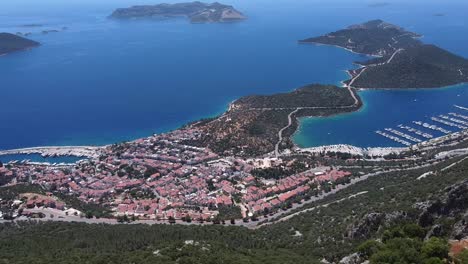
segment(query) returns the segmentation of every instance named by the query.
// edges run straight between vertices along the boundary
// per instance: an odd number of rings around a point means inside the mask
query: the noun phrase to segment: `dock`
[[[394,129],[390,128],[385,128],[384,130],[394,134],[398,136],[406,139],[413,142],[417,143],[421,143],[423,141],[419,139],[411,136],[409,135]]]
[[[463,115],[451,112],[452,113],[448,113],[448,115],[449,115],[459,118],[466,120],[468,120],[468,116]]]
[[[399,124],[398,127],[405,130],[413,133],[419,136],[423,137],[427,139],[432,139],[433,137],[433,135],[426,133],[411,127]]]
[[[459,105],[455,105],[453,106],[459,109],[468,111],[468,108],[467,107],[457,106]]]
[[[406,146],[410,146],[413,145],[409,142],[401,139],[397,137],[386,133],[379,130],[374,132],[382,136],[390,139],[396,142]]]
[[[449,126],[461,129],[465,129],[468,128],[468,127],[464,126],[451,122],[435,117],[431,117],[431,121],[432,120],[439,123]]]
[[[438,126],[429,124],[424,122],[418,121],[413,121],[414,124],[421,126],[425,128],[440,132],[445,134],[449,134],[453,132],[452,131],[439,127]]]
[[[440,117],[447,120],[460,124],[466,126],[468,126],[468,122],[463,120],[458,119],[451,117],[450,117],[446,115],[439,115],[439,117]]]

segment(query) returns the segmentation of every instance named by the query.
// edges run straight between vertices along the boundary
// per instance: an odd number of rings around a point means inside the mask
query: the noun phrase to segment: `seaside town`
[[[83,203],[99,205],[110,210],[109,217],[153,220],[160,221],[164,220],[205,221],[218,221],[242,219],[246,221],[270,214],[289,207],[323,191],[330,191],[334,183],[350,178],[351,172],[334,169],[330,167],[318,167],[307,164],[301,172],[269,179],[253,176],[254,171],[293,166],[294,160],[285,162],[277,158],[244,159],[232,157],[221,157],[206,148],[200,148],[181,144],[185,140],[199,137],[199,130],[189,128],[149,137],[126,143],[112,145],[101,149],[97,158],[85,159],[73,165],[54,166],[37,163],[22,163],[6,164],[0,168],[0,177],[5,187],[25,183],[42,186],[48,192],[44,195],[22,194],[8,206],[16,209],[14,216],[19,216],[18,211],[24,216],[33,215],[33,208],[51,208],[83,215],[87,213],[70,208],[55,195],[57,193],[78,198]]]
[[[5,187],[26,186],[36,186],[41,191],[25,189],[12,199],[0,201],[0,211],[4,219],[13,219],[21,217],[53,217],[53,214],[72,220],[100,218],[119,222],[136,221],[203,223],[223,223],[227,220],[234,224],[239,219],[245,223],[258,220],[263,217],[273,217],[330,192],[338,186],[347,184],[363,175],[363,171],[349,170],[356,159],[369,159],[375,162],[384,161],[388,157],[396,162],[421,160],[422,156],[416,157],[412,153],[417,150],[420,154],[430,152],[439,160],[458,153],[444,152],[434,155],[437,149],[445,150],[465,141],[468,131],[464,130],[437,137],[403,125],[397,126],[415,135],[411,136],[392,129],[385,129],[396,136],[418,143],[407,147],[362,148],[346,145],[323,146],[312,148],[283,150],[278,157],[274,152],[255,157],[242,157],[218,154],[206,147],[197,147],[188,143],[200,140],[204,132],[195,124],[173,131],[131,141],[100,147],[42,147],[0,151],[0,155],[40,153],[44,156],[76,156],[85,158],[75,163],[54,164],[26,161],[15,161],[0,165],[0,185]],[[352,163],[350,167],[340,165],[339,159]],[[453,117],[466,118],[461,115],[450,114],[451,121],[457,121]],[[371,165],[373,169],[382,170],[379,165]],[[426,138],[417,141],[417,136]]]

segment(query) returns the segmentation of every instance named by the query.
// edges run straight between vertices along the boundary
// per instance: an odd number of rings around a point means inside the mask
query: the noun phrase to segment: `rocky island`
[[[40,45],[39,43],[10,33],[0,33],[0,55],[2,55],[17,51],[26,50]]]
[[[421,35],[407,31],[402,28],[385,22],[381,20],[373,20],[363,24],[351,26],[347,28],[321,36],[301,40],[300,43],[312,43],[338,46],[354,52],[379,57],[365,62],[358,62],[362,67],[358,69],[348,71],[351,77],[345,84],[358,88],[430,88],[448,86],[468,82],[468,60],[436,46],[422,43],[419,39]]]
[[[228,22],[242,20],[246,18],[243,14],[231,6],[222,4],[216,2],[211,4],[196,1],[196,2],[169,4],[146,5],[134,6],[127,8],[120,8],[114,11],[109,18],[122,19],[149,18],[163,18],[182,17],[186,17],[193,23],[205,23]]]

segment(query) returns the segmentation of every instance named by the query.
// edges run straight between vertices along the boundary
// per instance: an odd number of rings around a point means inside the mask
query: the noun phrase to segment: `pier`
[[[439,115],[439,117],[440,117],[447,120],[460,124],[465,125],[463,126],[468,126],[468,122],[463,120],[458,119],[444,115]]]
[[[439,123],[449,126],[454,127],[461,129],[465,129],[468,128],[468,127],[463,126],[455,123],[451,122],[435,117],[431,117],[431,121],[432,120]]]
[[[459,109],[468,111],[468,108],[456,105],[453,106]]]
[[[451,112],[452,113],[448,113],[448,115],[454,116],[458,118],[465,119],[463,120],[468,120],[468,116],[463,115]]]
[[[413,145],[409,142],[401,139],[395,136],[393,136],[384,132],[378,130],[374,132],[382,136],[390,139],[396,142],[406,146],[410,146]]]
[[[427,139],[432,139],[433,137],[433,135],[429,134],[413,128],[408,126],[405,126],[400,124],[400,125],[397,126],[400,128],[406,130],[415,134],[419,136],[423,137]]]
[[[420,143],[423,141],[419,139],[411,136],[409,135],[394,129],[390,128],[385,128],[384,130],[389,132],[406,139],[416,143]]]
[[[439,127],[438,126],[429,124],[424,122],[418,121],[413,121],[414,124],[421,126],[425,128],[431,129],[435,131],[438,131],[445,134],[450,134],[452,131]]]

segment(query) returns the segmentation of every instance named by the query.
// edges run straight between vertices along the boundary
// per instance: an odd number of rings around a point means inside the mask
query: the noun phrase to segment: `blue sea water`
[[[30,38],[42,43],[39,48],[0,57],[0,149],[47,145],[102,145],[144,136],[177,128],[187,122],[221,113],[232,100],[244,95],[286,92],[310,83],[325,83],[338,84],[347,77],[344,70],[353,67],[352,62],[366,58],[334,47],[297,44],[297,40],[321,34],[375,18],[381,18],[425,35],[424,41],[439,45],[455,53],[468,57],[468,28],[464,10],[468,10],[467,1],[411,1],[390,1],[390,5],[379,8],[369,8],[369,1],[265,0],[225,0],[250,17],[245,22],[224,24],[190,24],[186,19],[121,21],[110,20],[106,18],[115,8],[139,4],[152,4],[158,1],[105,0],[101,1],[16,0],[0,2],[0,32],[32,32]],[[301,146],[341,143],[349,143],[365,146],[395,144],[387,139],[374,135],[373,130],[394,126],[407,120],[422,119],[434,113],[441,114],[450,111],[453,103],[468,105],[467,85],[449,89],[414,91],[366,91],[361,93],[366,104],[360,112],[324,119],[320,118],[305,119],[294,139]],[[58,33],[40,34],[43,29],[60,29],[69,28]],[[38,28],[20,27],[32,23],[45,25]],[[433,13],[445,13],[444,17],[434,17]]]

